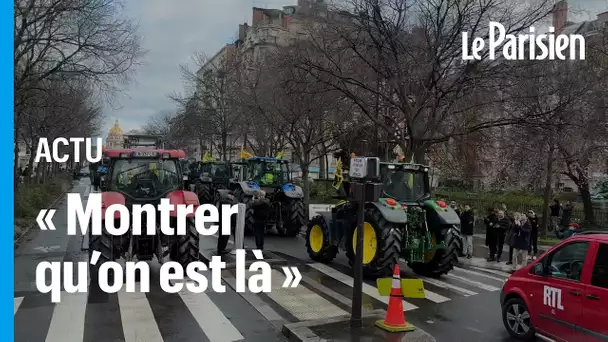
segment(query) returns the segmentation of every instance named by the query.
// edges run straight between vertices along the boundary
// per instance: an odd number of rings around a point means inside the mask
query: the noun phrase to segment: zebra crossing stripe
[[[353,287],[354,282],[353,278],[323,264],[316,263],[314,264],[307,265],[351,287]],[[365,283],[363,283],[362,289],[365,294],[383,303],[387,302],[386,298],[381,296],[376,288]],[[403,301],[403,305],[404,311],[408,311],[413,310],[419,308],[409,302]]]
[[[230,341],[234,341],[243,340],[244,338],[239,331],[226,317],[222,312],[205,293],[193,293],[186,290],[183,290],[178,293],[182,300],[197,322],[205,334],[211,342]]]
[[[45,342],[83,341],[85,325],[85,316],[87,307],[88,293],[69,293],[63,292],[61,302],[57,303],[55,306],[46,338]]]
[[[25,297],[18,297],[14,298],[14,314],[16,314],[24,298]]]
[[[441,288],[455,292],[458,292],[466,296],[471,296],[476,295],[479,293],[454,285],[435,279],[433,279],[425,277],[418,277],[421,279],[425,282],[435,286]]]
[[[485,272],[486,272],[498,275],[503,277],[508,278],[512,275],[511,274],[504,272],[492,269],[474,266],[471,265],[470,268]],[[504,278],[503,281],[505,280]]]
[[[145,293],[129,293],[125,291],[124,287],[118,293],[118,300],[125,342],[162,342],[164,341],[157,325],[151,308]]]
[[[490,279],[503,283],[506,281],[505,277],[500,278],[492,275],[487,274],[482,272],[478,272],[464,268],[456,267],[454,269],[462,272],[472,274],[478,276],[484,277]]]
[[[451,279],[453,279],[469,284],[490,292],[500,290],[500,288],[482,283],[477,281],[472,280],[462,277],[451,274],[446,274],[445,276]]]
[[[304,286],[300,286],[293,288],[283,288],[281,285],[285,278],[283,274],[273,268],[272,273],[272,291],[265,294],[296,318],[301,321],[317,319],[325,319],[344,315],[348,315],[348,313],[311,290]]]

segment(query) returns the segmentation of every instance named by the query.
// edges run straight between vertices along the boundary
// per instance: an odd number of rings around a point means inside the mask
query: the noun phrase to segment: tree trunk
[[[592,201],[591,200],[591,195],[588,182],[584,182],[583,184],[577,184],[579,191],[583,204],[584,215],[586,224],[593,225],[595,224],[595,220]]]
[[[327,166],[326,164],[326,160],[322,154],[319,158],[319,174],[318,178],[321,179],[325,179]],[[322,153],[322,152],[323,151],[319,152]]]
[[[553,161],[554,163],[554,147],[552,143],[549,149],[547,159],[546,172],[545,187],[543,197],[543,208],[541,226],[542,227],[540,237],[545,238],[547,233],[549,221],[549,206],[550,198],[552,191]]]
[[[221,148],[222,160],[226,161],[227,159],[227,133],[224,129],[224,131],[222,131],[221,138],[222,139],[221,144],[222,145]]]

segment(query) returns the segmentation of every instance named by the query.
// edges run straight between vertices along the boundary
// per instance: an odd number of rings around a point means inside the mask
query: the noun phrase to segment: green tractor
[[[462,238],[460,232],[460,220],[456,212],[443,202],[431,200],[428,167],[422,165],[403,163],[380,163],[382,193],[378,201],[365,203],[365,209],[363,259],[363,274],[367,277],[382,277],[391,275],[399,259],[403,258],[417,274],[432,277],[438,277],[449,272],[458,261],[458,256],[462,248]],[[355,257],[357,224],[356,219],[357,206],[349,197],[349,182],[343,180],[341,160],[336,169],[334,186],[340,193],[343,200],[328,212],[318,213],[308,224],[306,234],[306,247],[310,258],[318,262],[329,263],[334,259],[340,249],[345,251],[351,265],[354,265]]]
[[[233,179],[233,171],[231,163],[227,161],[209,160],[211,161],[200,161],[197,170],[199,177],[195,184],[194,190],[198,196],[200,204],[215,204],[219,198],[227,195],[235,183],[235,179]]]

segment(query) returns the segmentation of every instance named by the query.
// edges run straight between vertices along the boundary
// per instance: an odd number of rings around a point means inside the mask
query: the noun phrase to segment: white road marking
[[[18,297],[14,298],[14,315],[17,312],[24,298],[25,297]]]
[[[50,325],[45,342],[81,341],[83,340],[85,324],[85,316],[88,298],[88,293],[70,293],[62,292],[62,301],[55,305]]]
[[[454,292],[458,292],[466,296],[470,296],[477,295],[478,293],[467,289],[438,280],[420,276],[419,278],[428,283],[440,288],[451,290]]]
[[[222,312],[205,293],[193,293],[183,289],[179,294],[182,299],[205,334],[211,342],[229,342],[243,340],[244,338],[232,323],[226,318]]]
[[[504,272],[492,269],[485,268],[481,267],[474,266],[470,266],[468,267],[482,271],[495,274],[498,275],[506,277],[504,278],[508,278],[512,275],[511,274]]]
[[[348,313],[321,296],[306,287],[301,285],[295,288],[283,288],[282,284],[285,278],[284,274],[274,269],[272,271],[272,291],[266,295],[290,313],[296,318],[301,321],[310,320],[324,319],[346,315],[348,315]]]
[[[445,276],[449,278],[464,282],[482,289],[488,291],[496,291],[500,290],[500,288],[482,283],[477,281],[472,280],[462,277],[451,274],[446,274]]]
[[[317,263],[307,265],[339,281],[351,287],[353,287],[354,282],[353,278],[325,265]],[[378,291],[377,288],[363,282],[363,292],[369,296],[385,304],[387,301],[386,297],[381,296]],[[413,310],[418,308],[418,307],[404,300],[403,302],[404,311],[408,311]]]
[[[435,303],[441,303],[446,302],[452,300],[439,294],[433,292],[429,290],[425,289],[424,291],[425,295],[425,299],[427,299]]]
[[[151,308],[146,297],[145,293],[138,292],[134,293],[127,293],[124,288],[118,292],[118,297],[121,317],[124,335],[126,342],[163,342],[162,336],[159,330]]]
[[[504,278],[506,277],[501,277],[501,278],[494,276],[486,274],[487,273],[473,271],[465,268],[455,267],[455,270],[461,271],[467,273],[491,279],[504,283],[506,279]]]

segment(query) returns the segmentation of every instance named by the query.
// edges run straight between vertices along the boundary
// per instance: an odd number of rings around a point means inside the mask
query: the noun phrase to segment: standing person
[[[458,216],[462,215],[461,214],[461,213],[457,205],[456,201],[451,201],[450,203],[450,207],[455,211]]]
[[[467,259],[471,259],[473,254],[473,245],[474,223],[474,213],[469,205],[464,205],[464,211],[460,214],[461,226],[461,232],[464,237],[463,252]]]
[[[533,210],[529,210],[527,216],[527,220],[530,226],[530,234],[529,239],[530,241],[528,251],[529,259],[535,260],[538,253],[538,232],[539,224],[537,216]]]
[[[571,202],[567,201],[565,205],[564,205],[562,209],[562,213],[560,223],[560,230],[564,230],[568,229],[572,219],[573,210],[573,206]]]
[[[512,236],[511,243],[514,248],[514,253],[512,262],[514,271],[520,269],[526,265],[526,254],[529,246],[530,225],[525,215],[516,214],[514,223],[512,227]]]
[[[557,228],[559,222],[559,218],[561,209],[561,205],[558,199],[554,199],[552,205],[550,205],[550,218],[549,231],[552,231]]]
[[[486,245],[489,249],[489,257],[485,260],[490,261],[494,261],[497,250],[497,240],[498,242],[497,233],[497,229],[498,219],[495,208],[487,208],[487,215],[484,219],[484,223],[486,227]]]
[[[265,231],[266,224],[270,211],[271,207],[270,202],[265,196],[265,192],[261,190],[259,196],[254,196],[253,201],[251,208],[253,210],[254,228],[254,232],[256,247],[256,249],[263,250],[264,245]]]
[[[505,211],[501,210],[498,212],[497,235],[497,247],[496,262],[500,262],[501,257],[503,249],[505,243],[510,244],[510,235],[508,238],[507,236],[510,231],[511,225],[511,220],[506,216]]]
[[[502,203],[502,209],[504,212],[510,223],[509,222],[509,227],[506,231],[505,240],[505,245],[506,243],[509,247],[509,256],[507,261],[507,265],[511,264],[513,258],[513,254],[514,250],[510,243],[511,238],[510,231],[511,226],[515,221],[514,216],[512,215],[508,212],[506,204]]]

